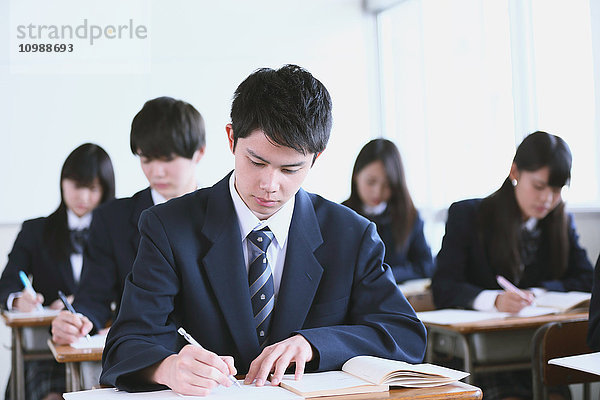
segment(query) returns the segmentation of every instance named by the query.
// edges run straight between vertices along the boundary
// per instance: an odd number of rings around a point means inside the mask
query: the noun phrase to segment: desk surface
[[[103,348],[83,349],[78,349],[74,348],[69,345],[60,345],[56,344],[50,339],[48,339],[48,345],[57,362],[62,363],[89,361],[100,361],[102,358]]]
[[[390,399],[394,400],[407,399],[436,400],[478,400],[482,399],[482,391],[477,387],[461,382],[456,382],[447,385],[431,388],[394,388],[387,392],[360,394],[344,396],[335,396],[319,397],[318,400],[369,400]]]
[[[46,326],[51,325],[52,321],[55,317],[55,315],[47,316],[37,316],[25,318],[12,319],[8,318],[6,314],[2,312],[2,317],[6,326],[13,328],[20,327]]]
[[[550,322],[558,322],[577,319],[588,320],[588,312],[576,312],[572,313],[551,314],[532,317],[513,317],[494,319],[472,322],[442,325],[440,324],[424,323],[428,327],[435,327],[453,331],[464,334],[493,331],[513,330],[518,329],[535,328]]]

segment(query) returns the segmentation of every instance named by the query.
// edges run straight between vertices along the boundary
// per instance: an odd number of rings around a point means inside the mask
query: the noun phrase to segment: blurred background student
[[[487,198],[466,200],[452,204],[449,208],[445,235],[437,259],[437,268],[432,281],[432,287],[435,305],[439,308],[459,307],[485,311],[496,310],[515,313],[531,303],[535,293],[545,290],[562,291],[590,291],[592,283],[592,267],[584,249],[579,244],[572,216],[566,213],[561,191],[569,184],[572,158],[568,146],[560,137],[539,131],[528,135],[518,147],[508,176],[498,190]],[[526,371],[509,372],[476,375],[475,384],[483,389],[486,399],[532,398],[531,374]],[[501,290],[496,278],[499,274],[523,290],[520,294]],[[570,397],[567,387],[549,389],[555,396]]]
[[[112,163],[107,153],[98,145],[87,143],[74,149],[64,162],[60,177],[61,202],[57,209],[49,216],[25,221],[9,255],[7,264],[0,279],[0,299],[2,306],[9,310],[22,311],[32,311],[40,304],[55,309],[62,309],[63,305],[57,294],[59,289],[69,296],[74,293],[80,278],[82,263],[82,252],[86,241],[87,231],[92,219],[92,210],[102,203],[115,198],[115,183]],[[65,389],[65,378],[64,365],[51,360],[28,361],[25,366],[26,399],[60,399]],[[24,271],[32,280],[35,296],[24,290],[18,271]]]
[[[423,222],[413,203],[406,184],[404,170],[399,151],[393,142],[385,139],[374,139],[366,144],[360,151],[353,168],[350,197],[342,203],[375,223],[379,234],[385,245],[385,263],[391,266],[396,282],[400,283],[408,280],[431,277],[433,273],[433,263],[430,249],[425,239],[423,231]]]

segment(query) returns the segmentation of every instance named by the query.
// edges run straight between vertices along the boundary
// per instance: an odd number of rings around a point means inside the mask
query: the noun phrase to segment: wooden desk
[[[41,327],[50,326],[55,315],[49,316],[36,316],[28,318],[11,319],[3,312],[2,317],[6,326],[10,327],[12,332],[11,347],[11,364],[12,368],[10,381],[11,389],[11,396],[13,400],[25,400],[24,361],[32,360],[51,359],[51,354],[47,351],[39,351],[25,352],[23,348],[23,342],[22,329],[29,327]]]
[[[103,350],[102,348],[86,349],[78,349],[74,348],[69,345],[61,345],[55,344],[50,338],[48,341],[48,345],[56,361],[60,363],[65,363],[66,371],[66,391],[69,392],[82,390],[82,378],[81,374],[80,363],[86,361],[101,361]]]
[[[569,320],[576,318],[588,318],[588,312],[570,313],[545,315],[533,317],[511,317],[473,322],[444,325],[425,323],[428,331],[428,339],[426,357],[427,362],[433,363],[434,351],[440,352],[440,348],[435,345],[444,340],[457,342],[464,361],[464,370],[472,374],[466,378],[468,383],[473,382],[475,372],[488,372],[508,370],[531,369],[531,340],[536,329],[549,322],[557,322]],[[521,339],[527,340],[528,347],[520,359],[494,361],[493,359],[484,361],[476,360],[476,352],[474,339],[476,334],[482,337],[496,335],[518,334]],[[504,342],[507,347],[513,344],[510,339]],[[506,351],[505,347],[499,351]],[[454,356],[461,356],[454,352]]]
[[[471,385],[461,382],[454,383],[432,388],[394,388],[387,392],[360,394],[341,396],[333,396],[319,397],[318,400],[377,400],[381,399],[404,400],[412,399],[431,400],[481,400],[483,395],[481,389]]]
[[[421,388],[417,389],[403,388],[394,388],[387,392],[367,393],[363,394],[345,395],[318,397],[318,400],[380,400],[384,399],[393,400],[468,400],[482,400],[482,392],[479,388],[460,382],[450,384],[433,388]],[[67,394],[63,397],[73,400],[84,400],[90,398],[90,393],[94,393],[93,398],[113,399],[118,394],[118,399],[123,400],[130,398],[139,399],[144,397],[143,393],[132,394],[131,396],[124,392],[117,392],[111,388],[106,388]],[[166,395],[157,397],[168,398],[182,398],[173,392],[168,392]]]

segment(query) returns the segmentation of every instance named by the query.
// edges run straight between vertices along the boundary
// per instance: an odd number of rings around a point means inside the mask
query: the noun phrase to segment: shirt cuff
[[[497,290],[484,290],[479,293],[473,302],[473,309],[480,311],[497,311],[495,306],[495,302],[496,298],[501,291]]]
[[[13,309],[13,304],[14,300],[20,297],[21,297],[22,293],[20,292],[10,293],[7,299],[7,309],[10,311],[14,310]]]

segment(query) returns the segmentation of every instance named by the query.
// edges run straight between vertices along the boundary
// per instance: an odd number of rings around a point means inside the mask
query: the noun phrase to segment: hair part
[[[143,107],[136,115],[131,123],[130,147],[133,154],[142,156],[151,159],[172,159],[175,155],[191,159],[196,151],[202,149],[205,145],[205,126],[203,118],[199,112],[189,103],[169,97],[158,97],[145,103]]]
[[[66,159],[62,166],[59,183],[61,196],[61,201],[58,207],[47,219],[43,233],[43,239],[50,250],[51,256],[56,260],[61,260],[67,257],[72,250],[67,219],[67,210],[62,187],[63,180],[68,179],[75,181],[78,186],[91,187],[97,178],[102,190],[101,204],[115,198],[115,178],[111,159],[103,148],[95,144],[85,143],[72,151]]]
[[[350,197],[342,203],[365,217],[363,205],[359,195],[356,180],[359,173],[368,165],[377,161],[382,162],[391,191],[391,195],[388,205],[392,222],[392,226],[396,248],[401,249],[411,233],[417,215],[417,211],[409,192],[406,183],[404,169],[399,151],[394,143],[386,139],[379,138],[370,141],[360,151],[355,162],[352,173]]]
[[[514,281],[518,275],[521,263],[520,248],[520,231],[523,217],[515,196],[514,188],[508,177],[495,193],[482,200],[479,216],[479,233],[490,263],[495,273],[501,274]],[[541,131],[537,131],[527,136],[518,147],[513,161],[519,170],[534,171],[546,167],[550,168],[549,186],[561,187],[569,183],[572,157],[566,142],[559,137]],[[549,243],[549,267],[553,279],[559,279],[567,269],[569,245],[567,219],[564,202],[562,201],[537,224]]]
[[[289,147],[303,154],[312,153],[316,156],[325,149],[329,139],[332,123],[332,105],[330,96],[324,85],[307,71],[299,66],[288,64],[277,70],[262,68],[255,71],[238,86],[234,94],[230,117],[231,117],[234,140],[234,150],[238,139],[247,137],[257,130],[261,130],[272,143]]]

